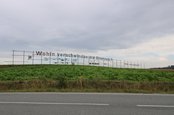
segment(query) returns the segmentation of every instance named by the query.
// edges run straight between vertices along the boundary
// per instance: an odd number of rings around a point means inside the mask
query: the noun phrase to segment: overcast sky
[[[174,0],[0,0],[0,57],[1,62],[5,56],[5,52],[9,52],[14,49],[25,50],[46,50],[50,51],[62,49],[77,49],[92,52],[98,55],[126,60],[141,61],[152,67],[155,66],[166,66],[174,64]]]

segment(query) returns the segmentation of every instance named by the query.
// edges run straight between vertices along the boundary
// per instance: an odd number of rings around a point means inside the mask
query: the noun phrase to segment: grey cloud
[[[21,48],[28,48],[34,49],[35,47],[40,48],[50,48],[48,49],[59,47],[83,49],[95,50],[116,49],[124,49],[132,47],[137,44],[147,41],[155,37],[164,36],[169,34],[173,34],[174,30],[174,15],[172,15],[174,11],[174,6],[173,8],[174,0],[167,0],[163,1],[159,0],[94,0],[81,0],[83,1],[75,0],[71,1],[59,0],[53,0],[37,1],[31,0],[26,2],[26,1],[19,0],[15,2],[12,0],[7,0],[5,1],[0,1],[0,41],[0,49],[7,49],[6,45],[7,46]],[[8,39],[3,42],[4,37]]]
[[[1,43],[0,49],[1,47],[0,51],[4,51],[19,50],[24,49],[25,50],[29,50],[30,49],[30,45],[31,43],[29,41],[25,40],[20,40],[6,39],[0,39],[0,45]]]

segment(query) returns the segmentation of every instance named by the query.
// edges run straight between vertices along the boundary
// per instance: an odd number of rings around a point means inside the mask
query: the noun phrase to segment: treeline
[[[174,65],[168,65],[170,66],[164,67],[152,68],[153,69],[174,69]]]

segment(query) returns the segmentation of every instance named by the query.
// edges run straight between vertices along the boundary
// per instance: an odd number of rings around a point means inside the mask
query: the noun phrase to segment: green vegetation
[[[98,79],[101,80],[116,80],[137,81],[150,81],[150,82],[154,81],[173,82],[174,82],[174,71],[166,71],[154,70],[134,69],[121,69],[113,68],[85,66],[67,65],[22,65],[18,66],[1,66],[0,69],[0,81],[6,81],[25,80],[32,80],[36,79],[43,80],[43,79],[52,80],[66,79],[67,80],[75,80],[82,76],[83,79],[94,80]]]
[[[0,66],[0,91],[20,90],[29,91],[94,91],[125,92],[163,92],[174,93],[174,71],[153,70],[147,69],[124,69],[112,68],[102,67],[88,66],[66,65],[19,65],[11,66],[13,65],[6,66],[2,65],[4,66]]]

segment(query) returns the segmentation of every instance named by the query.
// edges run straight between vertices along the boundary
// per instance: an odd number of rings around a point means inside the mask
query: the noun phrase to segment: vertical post
[[[42,53],[41,55],[41,65],[42,63]]]
[[[49,64],[51,64],[51,53],[50,51],[49,60]]]
[[[110,59],[106,59],[108,60],[108,68],[109,66]]]
[[[123,60],[123,68],[125,68],[125,60]]]
[[[98,66],[100,66],[100,58],[98,58]]]
[[[81,57],[83,58],[83,66],[85,61],[85,56]]]
[[[112,61],[112,69],[114,67],[113,64],[113,58]]]
[[[101,64],[102,59],[100,57],[99,61],[99,65],[102,66],[102,62]]]
[[[97,58],[97,63],[99,67],[100,65],[100,58]]]
[[[122,61],[120,59],[120,68],[122,68]]]
[[[79,55],[77,53],[77,65],[79,65]]]
[[[72,59],[73,55],[72,53],[71,55],[71,65],[73,65]]]
[[[32,55],[32,64],[34,64],[34,55],[35,55],[33,50]]]
[[[116,69],[117,67],[117,59],[116,61]]]
[[[25,51],[23,51],[23,66],[25,63]]]
[[[80,63],[81,59],[79,54],[77,55],[78,59],[78,65],[80,65]]]
[[[66,63],[66,54],[62,55],[64,56],[64,66]]]
[[[14,53],[15,51],[13,49],[12,54],[12,65],[14,65]]]
[[[96,66],[96,60],[94,56],[93,59],[93,65]]]
[[[130,68],[132,68],[132,62],[130,62]]]
[[[57,60],[56,64],[58,64],[58,52],[57,55]]]

